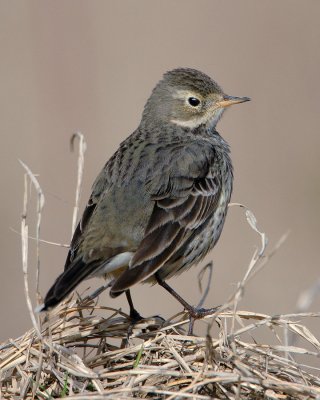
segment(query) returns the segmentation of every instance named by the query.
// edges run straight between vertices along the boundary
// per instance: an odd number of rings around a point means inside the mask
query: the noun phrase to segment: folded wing
[[[134,255],[129,269],[124,272],[116,281],[111,289],[111,293],[115,294],[124,290],[138,282],[145,280],[157,271],[177,253],[188,241],[192,236],[193,232],[200,227],[205,225],[217,208],[221,192],[221,181],[219,176],[213,175],[208,160],[201,165],[201,160],[191,157],[191,163],[194,159],[195,165],[184,166],[184,170],[192,171],[189,176],[177,174],[177,168],[171,168],[175,174],[169,177],[164,174],[162,181],[167,184],[150,197],[154,202],[154,207],[142,240]]]

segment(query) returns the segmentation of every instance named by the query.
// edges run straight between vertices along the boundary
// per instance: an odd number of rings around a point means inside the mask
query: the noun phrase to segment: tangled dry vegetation
[[[42,324],[41,338],[33,328],[17,340],[10,340],[1,346],[0,360],[2,379],[1,393],[3,399],[49,399],[69,396],[74,399],[131,399],[135,398],[176,399],[313,399],[320,399],[320,378],[316,376],[317,368],[311,369],[295,360],[295,356],[303,354],[311,359],[319,357],[320,345],[316,338],[298,321],[303,315],[271,316],[241,311],[222,311],[207,319],[208,325],[215,324],[205,337],[187,336],[182,326],[186,322],[184,314],[177,316],[170,322],[155,318],[143,321],[132,327],[128,316],[118,310],[96,305],[93,300],[81,302],[70,300],[56,309],[48,320]],[[256,342],[253,337],[255,330],[270,329],[280,343],[275,345]],[[304,343],[303,347],[284,345],[282,339],[289,331],[300,336]],[[97,310],[104,309],[104,317],[96,315]],[[217,329],[215,336],[209,333]],[[304,316],[317,316],[310,314]]]
[[[319,374],[320,344],[318,339],[300,322],[307,318],[320,318],[320,313],[299,312],[295,314],[271,316],[239,310],[238,306],[245,285],[268,261],[275,251],[265,255],[266,237],[258,230],[253,214],[246,209],[247,220],[261,238],[261,249],[255,252],[245,276],[230,299],[214,314],[204,319],[207,326],[207,335],[202,337],[187,334],[188,317],[183,312],[166,321],[156,317],[143,320],[133,326],[128,316],[122,311],[99,305],[99,290],[82,298],[73,296],[45,316],[39,316],[33,312],[28,287],[28,228],[26,220],[26,199],[22,223],[23,265],[26,298],[34,327],[16,340],[11,339],[0,345],[0,369],[1,399],[48,399],[68,397],[75,399],[130,399],[137,398],[172,399],[320,399],[320,381]],[[26,166],[27,174],[37,188],[38,198],[38,216],[36,242],[38,247],[41,211],[43,204],[43,195],[35,177]],[[263,331],[269,332],[270,341],[263,343],[257,339]],[[208,283],[202,298],[202,303],[209,289]]]

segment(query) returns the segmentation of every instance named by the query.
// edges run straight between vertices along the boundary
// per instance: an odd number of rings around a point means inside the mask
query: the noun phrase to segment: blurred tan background
[[[22,159],[38,176],[46,197],[41,234],[43,239],[64,243],[69,243],[76,178],[76,154],[69,151],[69,138],[74,131],[80,130],[85,134],[88,145],[86,155],[81,210],[90,193],[90,186],[106,160],[113,154],[119,143],[137,127],[145,101],[164,71],[179,66],[188,66],[202,70],[216,79],[229,95],[251,96],[252,102],[231,108],[218,125],[218,130],[231,144],[235,170],[235,188],[232,201],[246,203],[256,214],[260,226],[270,238],[269,251],[288,229],[292,231],[287,241],[265,268],[247,287],[241,308],[274,314],[294,311],[299,294],[319,278],[320,126],[319,110],[320,100],[320,4],[319,0],[221,1],[210,0],[114,1],[32,1],[0,0],[0,47],[1,219],[0,339],[21,335],[31,324],[24,297],[20,237],[11,228],[19,231],[23,197],[23,171],[17,160]],[[232,207],[220,243],[208,259],[213,258],[215,267],[213,286],[207,301],[208,306],[220,304],[233,292],[236,282],[242,278],[259,239],[247,225],[242,211]],[[181,308],[178,303],[158,287],[137,286],[132,292],[138,309],[144,316],[160,314],[168,318]],[[43,244],[41,248],[41,291],[43,295],[63,268],[66,249]],[[199,293],[195,280],[200,268],[194,268],[177,279],[171,280],[171,284],[192,303],[198,302]],[[30,241],[30,292],[34,301],[35,260],[34,242]],[[101,300],[106,304],[127,309],[125,299],[111,300],[106,292]],[[30,218],[34,218],[35,193],[30,207]],[[312,306],[312,310],[319,310],[319,298]],[[30,224],[30,235],[34,235],[34,223]]]

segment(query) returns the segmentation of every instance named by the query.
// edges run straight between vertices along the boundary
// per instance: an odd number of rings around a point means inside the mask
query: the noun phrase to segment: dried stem
[[[35,236],[36,244],[36,264],[37,262],[36,271],[36,285],[37,303],[39,306],[41,298],[39,289],[40,273],[40,237],[41,215],[45,200],[43,192],[39,183],[36,177],[29,168],[26,164],[19,160],[20,164],[22,165],[26,172],[29,178],[36,190],[37,196],[37,208],[36,231],[36,238]],[[26,187],[25,190],[26,192]]]
[[[39,325],[39,319],[37,323],[32,304],[31,299],[29,294],[28,273],[28,226],[26,221],[27,219],[28,190],[28,177],[37,189],[40,187],[37,180],[28,167],[21,161],[20,162],[26,171],[24,182],[24,194],[23,209],[21,225],[22,258],[22,263],[24,279],[24,284],[25,296],[30,316],[35,330],[40,339],[41,335]],[[37,238],[38,238],[40,228],[41,212],[44,200],[42,196],[38,196],[38,203],[37,233]],[[38,290],[39,284],[39,271],[40,267],[39,250],[39,243],[37,239],[37,267],[36,286]],[[42,193],[41,188],[39,193],[43,194]],[[38,296],[40,299],[40,294]]]
[[[73,151],[74,143],[75,139],[78,138],[79,142],[78,162],[77,175],[77,181],[75,199],[75,204],[73,212],[72,225],[72,231],[71,238],[75,230],[77,222],[79,209],[79,205],[81,193],[82,184],[84,167],[84,154],[86,150],[86,144],[84,136],[81,132],[77,132],[72,135],[70,143],[71,143],[71,148]]]

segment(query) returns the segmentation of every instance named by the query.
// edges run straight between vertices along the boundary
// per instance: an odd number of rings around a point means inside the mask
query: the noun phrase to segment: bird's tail
[[[96,263],[87,264],[81,258],[73,261],[73,262],[56,280],[50,289],[45,297],[43,304],[36,308],[36,312],[46,311],[54,307],[60,303],[63,299],[75,289],[77,285],[92,273],[96,266]]]

